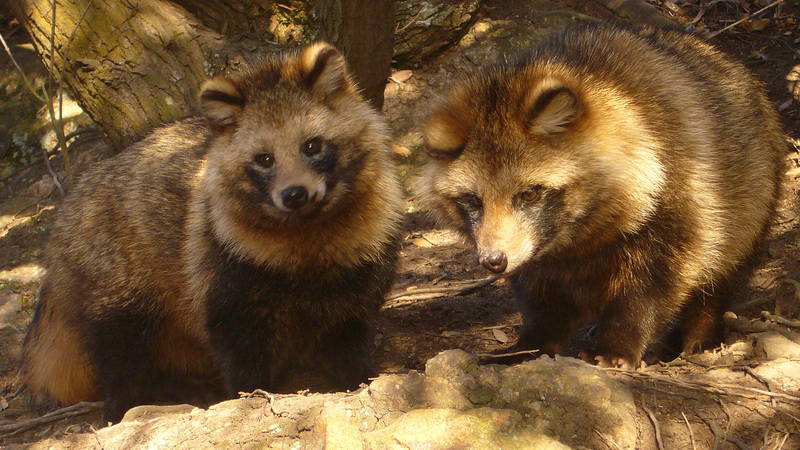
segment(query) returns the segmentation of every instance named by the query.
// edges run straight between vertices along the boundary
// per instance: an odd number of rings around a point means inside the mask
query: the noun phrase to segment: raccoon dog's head
[[[200,105],[214,132],[209,148],[207,174],[216,196],[216,204],[228,209],[227,213],[255,228],[266,222],[281,223],[313,220],[338,207],[350,188],[353,176],[361,170],[366,149],[377,144],[368,141],[375,134],[375,121],[369,115],[374,114],[356,91],[342,55],[328,44],[318,43],[305,48],[298,54],[273,59],[241,75],[233,77],[219,76],[204,83],[201,88]]]
[[[663,180],[663,170],[655,143],[631,101],[614,87],[558,65],[531,62],[499,66],[464,81],[454,87],[433,110],[424,124],[425,146],[430,159],[414,182],[415,193],[423,208],[431,211],[444,225],[453,227],[472,240],[478,249],[478,261],[489,271],[500,274],[510,274],[549,255],[583,254],[623,232],[635,231],[653,212]]]

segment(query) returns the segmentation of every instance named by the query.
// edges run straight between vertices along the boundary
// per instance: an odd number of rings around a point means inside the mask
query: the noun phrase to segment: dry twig
[[[749,375],[761,383],[765,385],[770,392],[774,392],[772,384],[770,381],[759,375],[749,366],[743,366],[743,370]],[[770,400],[772,406],[776,406],[776,400],[773,396]]]
[[[46,150],[42,149],[44,154],[42,159],[44,160],[47,169],[54,183],[57,187],[62,198],[66,197],[66,193],[60,181],[58,176],[53,169],[51,164]]]
[[[688,389],[701,390],[711,393],[757,399],[761,396],[772,397],[794,402],[800,406],[800,397],[784,393],[767,391],[760,389],[730,384],[721,384],[698,381],[693,381],[681,380],[655,374],[617,368],[604,368],[603,370],[628,376],[634,378],[640,378],[649,379],[653,381],[658,381]]]
[[[665,448],[662,437],[660,426],[658,421],[655,415],[652,410],[650,410],[647,406],[643,406],[644,411],[646,412],[654,427],[655,435],[657,446],[659,450],[664,450]]]
[[[762,311],[761,316],[763,319],[772,321],[776,323],[784,325],[788,327],[795,328],[800,328],[800,321],[795,321],[783,318],[783,317],[769,313],[768,311]]]
[[[622,449],[622,447],[613,440],[613,438],[602,432],[596,429],[594,431],[605,443],[608,447],[612,447],[612,446],[617,449]]]
[[[692,450],[696,450],[695,440],[692,428],[685,414],[686,413],[681,412],[683,418],[688,428],[692,446]]]
[[[3,46],[6,52],[19,73],[24,83],[31,94],[38,100],[42,102],[46,101],[44,97],[40,96],[36,91],[35,87],[31,83],[23,70],[19,65],[13,55],[10,49],[1,33],[0,35],[0,42]]]
[[[28,164],[22,167],[8,175],[0,178],[0,183],[3,183],[23,173],[28,169],[44,161],[44,157],[35,158],[35,159]],[[89,127],[77,130],[67,135],[66,138],[67,142],[82,134],[99,131],[95,126]],[[61,147],[61,143],[56,143],[54,147],[49,151],[47,153],[48,158],[53,157]]]
[[[15,423],[0,426],[0,436],[5,437],[10,437],[41,425],[50,423],[73,417],[91,413],[103,408],[103,402],[82,402],[74,405],[56,410],[39,417]]]
[[[104,450],[104,447],[99,438],[97,431],[94,426],[90,426],[90,430],[95,438],[95,439],[101,450]]]
[[[527,350],[515,352],[507,353],[484,353],[476,354],[477,357],[482,358],[499,359],[499,358],[515,356],[524,355],[533,355],[539,352],[538,348],[533,350]]]
[[[775,406],[769,405],[763,405],[775,411],[776,411],[785,415],[792,419],[797,424],[795,425],[800,424],[800,418],[796,417],[791,410],[788,409],[779,405]]]
[[[737,437],[728,435],[727,432],[723,432],[715,422],[709,418],[705,416],[698,411],[696,413],[700,419],[704,421],[711,430],[714,435],[716,439],[721,439],[723,442],[726,441],[731,443],[743,450],[749,450],[749,448],[742,440]]]
[[[59,114],[57,117],[46,87],[43,88],[48,101],[45,102],[55,134],[62,150],[62,156],[67,174],[66,181],[67,187],[71,186],[73,179],[73,173],[68,148],[66,144],[67,140],[64,132],[62,118],[63,120],[63,90],[64,72],[66,69],[68,54],[65,52],[68,51],[75,36],[77,30],[83,20],[91,5],[92,0],[90,0],[87,5],[83,13],[77,22],[75,28],[70,35],[66,44],[65,51],[62,57],[62,67],[59,77],[57,90],[59,106]],[[56,81],[54,75],[55,67],[55,44],[56,22],[56,0],[53,0],[52,7],[50,45],[50,59],[49,78],[52,82]]]
[[[710,34],[707,39],[712,39],[721,33],[730,29],[749,19],[751,19],[757,16],[763,12],[785,1],[786,0],[777,0],[766,6],[752,14],[737,21],[727,26],[720,30]]]
[[[454,297],[467,295],[474,292],[479,289],[491,284],[500,278],[496,276],[492,276],[485,279],[466,286],[453,286],[438,288],[425,288],[402,292],[398,292],[390,294],[386,297],[386,301],[396,300],[402,298],[420,295],[435,294],[442,294],[441,296],[455,292]]]
[[[395,30],[395,35],[403,31],[413,23],[420,15],[423,11],[424,7],[421,7],[419,11],[415,14],[415,16],[410,19],[407,24],[398,29],[397,26]]]

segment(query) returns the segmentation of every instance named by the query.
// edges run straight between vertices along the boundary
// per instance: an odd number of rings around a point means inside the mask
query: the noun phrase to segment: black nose
[[[308,203],[308,192],[306,188],[302,186],[291,186],[281,191],[281,197],[283,205],[287,208],[294,210],[300,209],[301,208]]]
[[[486,269],[492,272],[497,273],[501,273],[505,271],[507,267],[508,263],[507,257],[504,253],[500,252],[497,252],[486,255],[480,255],[478,259],[479,263]]]

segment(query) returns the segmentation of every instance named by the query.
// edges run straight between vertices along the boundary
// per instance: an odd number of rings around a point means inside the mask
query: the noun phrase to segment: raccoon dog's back
[[[582,353],[586,359],[607,364],[637,364],[647,348],[657,343],[679,321],[685,350],[709,347],[720,340],[720,317],[731,295],[742,290],[776,205],[787,145],[771,105],[749,72],[706,43],[681,33],[593,24],[569,28],[535,48],[530,55],[486,70],[453,86],[429,116],[423,130],[431,159],[415,182],[419,199],[445,224],[454,227],[476,243],[481,264],[491,271],[510,276],[523,313],[524,327],[517,348],[560,353],[577,327],[595,319],[599,324],[596,344]]]

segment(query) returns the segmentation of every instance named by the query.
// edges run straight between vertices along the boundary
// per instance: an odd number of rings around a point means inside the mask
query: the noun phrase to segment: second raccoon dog
[[[151,402],[179,402],[191,399],[191,380],[222,375],[226,397],[235,397],[239,391],[276,388],[286,374],[298,366],[316,365],[334,389],[353,389],[374,373],[369,362],[372,324],[392,280],[397,257],[402,192],[391,157],[390,134],[384,120],[362,99],[349,75],[342,54],[323,42],[293,54],[275,58],[239,76],[213,78],[202,85],[199,98],[202,116],[170,124],[85,174],[62,206],[44,260],[47,271],[31,328],[24,342],[22,379],[30,389],[47,393],[66,404],[104,398],[106,420],[117,422],[130,407]]]
[[[454,86],[431,112],[423,129],[429,160],[415,182],[416,198],[444,224],[457,229],[477,246],[479,263],[491,272],[509,277],[523,317],[523,330],[513,350],[537,349],[548,355],[562,352],[579,327],[596,322],[596,342],[581,353],[585,360],[605,365],[637,367],[647,348],[662,349],[658,344],[668,339],[680,349],[657,356],[674,358],[681,349],[691,352],[717,345],[722,337],[721,318],[731,295],[746,289],[747,278],[774,213],[784,167],[786,143],[772,106],[748,71],[704,42],[681,33],[595,24],[567,29],[536,47],[530,56],[490,68]]]

